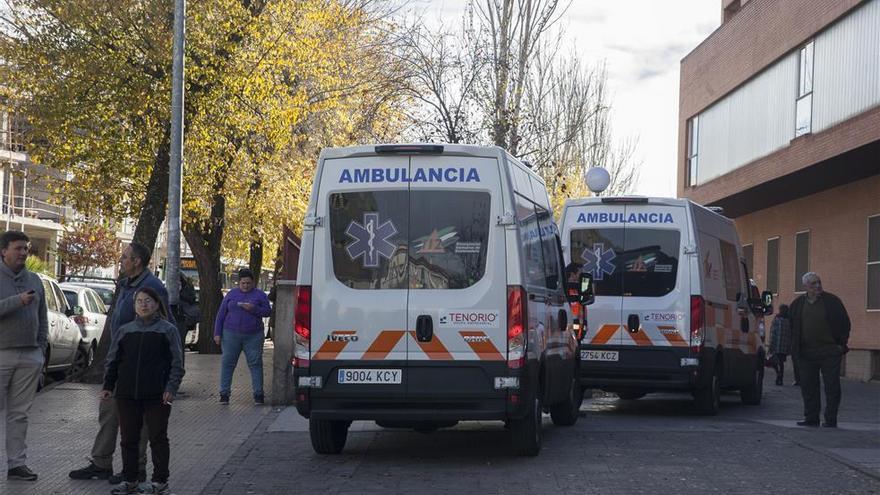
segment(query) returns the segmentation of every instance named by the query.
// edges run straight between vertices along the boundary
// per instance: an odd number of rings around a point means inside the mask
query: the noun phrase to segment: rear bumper
[[[579,350],[618,351],[618,361],[580,361],[579,378],[583,386],[612,392],[621,391],[685,391],[694,389],[699,385],[700,373],[699,358],[695,361],[683,362],[683,359],[691,359],[695,357],[691,355],[689,348],[671,347],[598,346],[582,345]]]
[[[299,376],[320,376],[322,380],[321,388],[297,388],[295,393],[297,409],[302,416],[320,419],[347,420],[446,421],[473,420],[507,420],[524,416],[527,411],[527,397],[533,396],[537,381],[537,372],[524,372],[514,376],[504,362],[491,363],[481,362],[420,362],[416,365],[390,361],[376,362],[352,361],[312,362],[309,370],[294,369],[294,384],[298,383]],[[385,385],[341,384],[337,380],[338,370],[349,368],[402,369],[402,383]],[[519,376],[519,389],[495,390],[495,377]]]

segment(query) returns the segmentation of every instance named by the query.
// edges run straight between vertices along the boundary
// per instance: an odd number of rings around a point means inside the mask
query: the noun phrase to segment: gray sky
[[[615,140],[638,138],[636,157],[643,162],[635,193],[656,196],[675,196],[676,181],[678,98],[680,60],[720,25],[721,0],[679,0],[664,2],[653,0],[574,0],[562,20],[567,39],[587,63],[594,64],[606,60],[608,72],[608,86],[612,95],[612,123]],[[424,9],[426,20],[437,20],[449,25],[456,24],[462,13],[465,0],[415,0],[415,10]]]

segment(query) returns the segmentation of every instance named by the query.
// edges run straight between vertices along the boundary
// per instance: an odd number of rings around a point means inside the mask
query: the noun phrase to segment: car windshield
[[[74,307],[78,306],[77,299],[77,292],[70,290],[63,290],[64,295],[68,303],[69,307],[73,308]]]

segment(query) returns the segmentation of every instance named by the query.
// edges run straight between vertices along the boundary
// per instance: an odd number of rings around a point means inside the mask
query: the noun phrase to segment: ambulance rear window
[[[458,289],[469,287],[482,279],[485,271],[490,221],[490,196],[487,192],[463,191],[399,191],[356,192],[331,194],[329,200],[331,245],[334,273],[339,281],[350,287],[358,289]]]
[[[593,274],[595,294],[599,296],[658,297],[665,295],[675,289],[677,275],[680,238],[680,233],[675,230],[629,228],[589,229],[571,230],[571,259],[582,272]]]

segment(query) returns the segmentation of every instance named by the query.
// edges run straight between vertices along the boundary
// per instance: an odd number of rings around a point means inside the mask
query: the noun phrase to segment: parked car
[[[43,370],[38,387],[42,388],[45,384],[47,375],[51,375],[56,378],[60,378],[66,375],[73,376],[80,374],[91,365],[97,344],[93,346],[87,343],[86,319],[82,315],[82,307],[69,305],[63,292],[56,280],[44,275],[39,275],[44,287],[46,299],[48,322],[48,341]]]
[[[94,354],[106,322],[108,309],[99,295],[93,288],[67,283],[60,284],[69,307],[74,308],[79,307],[83,309],[82,316],[84,320],[82,345],[86,347],[86,352]],[[92,358],[88,358],[89,364]],[[74,371],[81,372],[79,369]]]
[[[88,287],[94,290],[99,296],[106,307],[110,308],[116,288],[116,281],[108,278],[96,278],[77,276],[68,276],[63,283],[66,285],[74,285]]]

